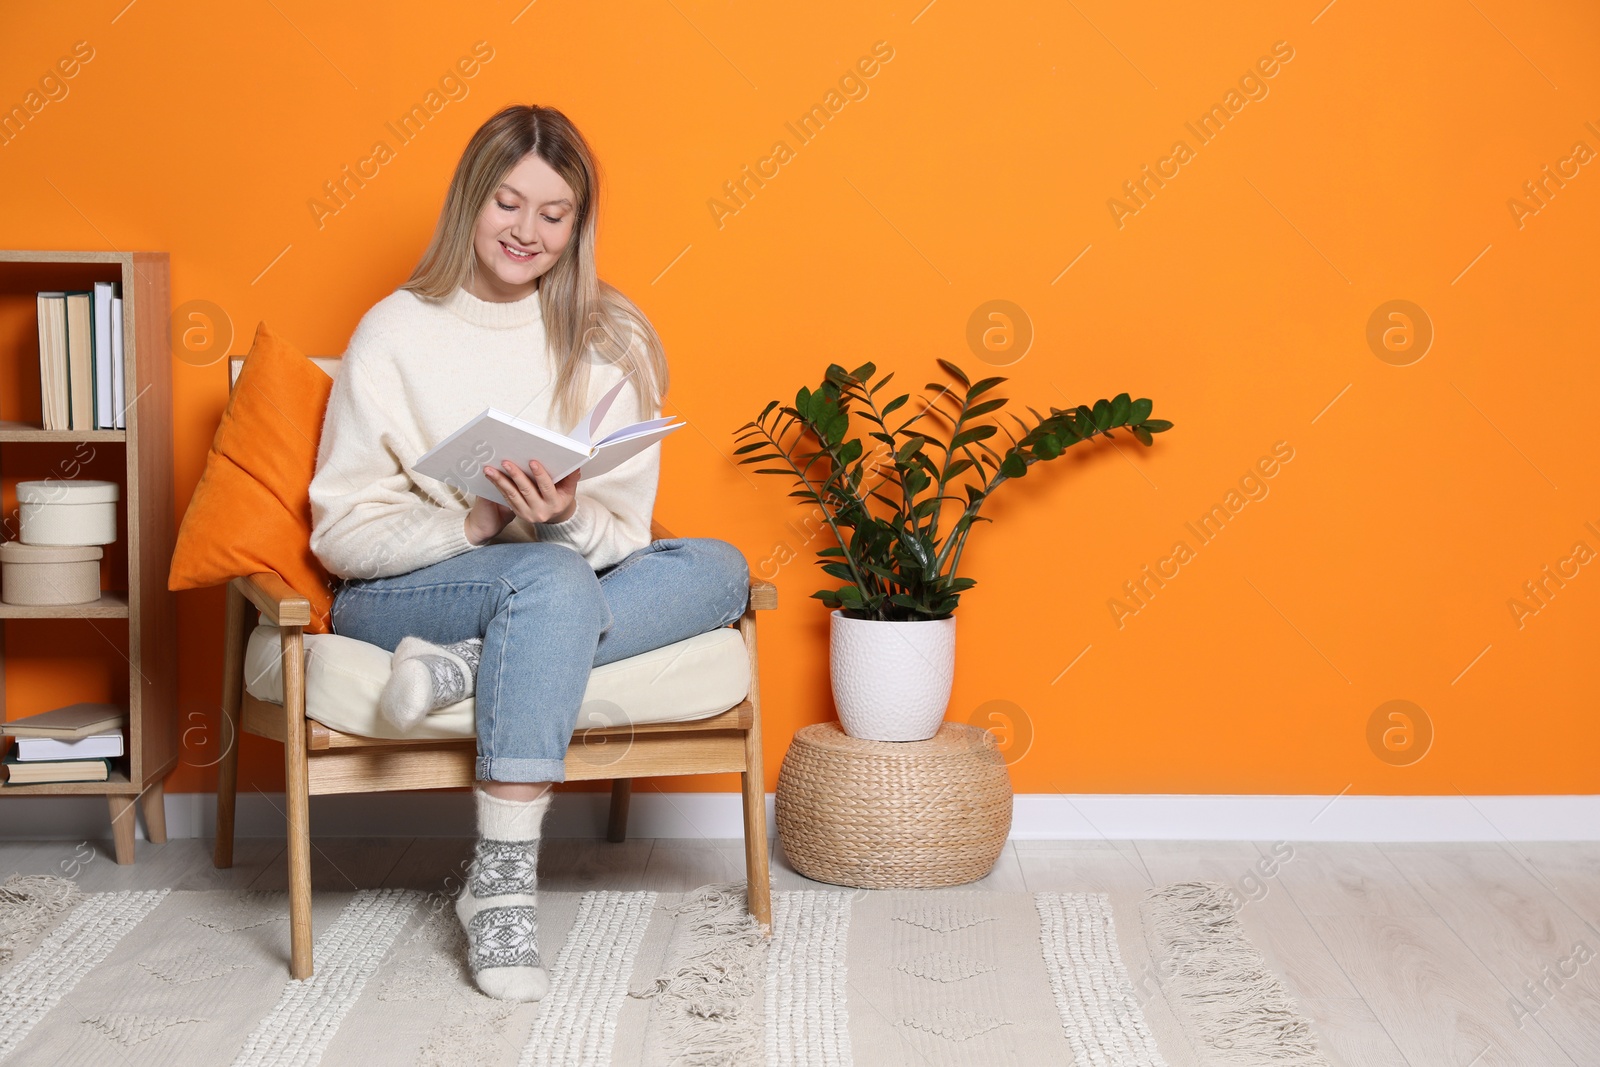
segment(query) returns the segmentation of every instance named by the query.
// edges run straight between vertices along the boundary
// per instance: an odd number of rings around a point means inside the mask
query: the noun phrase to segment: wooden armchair
[[[223,701],[225,735],[238,739],[244,731],[284,743],[292,976],[301,980],[313,974],[311,903],[309,799],[311,795],[471,787],[475,779],[476,739],[383,739],[343,733],[323,725],[308,713],[303,630],[311,621],[311,605],[274,573],[235,577],[227,586]],[[566,780],[612,780],[608,839],[617,843],[625,839],[632,778],[736,771],[741,774],[748,899],[751,914],[770,928],[771,912],[755,612],[777,608],[776,586],[752,577],[747,607],[737,626],[748,656],[749,686],[745,699],[717,715],[689,721],[627,725],[583,731],[584,741],[626,741],[622,755],[602,765],[568,754]],[[249,615],[258,608],[262,622],[280,628],[284,703],[258,699],[245,689],[246,646],[254,624]],[[227,869],[232,863],[239,744],[233,743],[219,765],[214,866]],[[652,539],[666,539],[674,535],[653,521]]]

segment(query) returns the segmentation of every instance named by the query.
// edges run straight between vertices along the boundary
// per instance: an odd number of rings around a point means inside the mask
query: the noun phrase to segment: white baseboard
[[[1020,794],[1015,799],[1012,840],[1100,840],[1415,841],[1600,841],[1600,796],[1438,796],[1088,795]],[[311,823],[314,836],[341,837],[472,836],[476,830],[471,793],[418,791],[312,797]],[[641,788],[633,794],[629,826],[631,837],[733,839],[743,836],[740,797],[734,793],[671,793]],[[98,797],[8,797],[0,802],[0,840],[108,840],[110,835],[106,801]],[[610,793],[558,793],[544,832],[555,837],[603,837]],[[215,832],[215,794],[166,794],[167,830],[171,838],[210,838]],[[257,792],[239,795],[235,830],[240,837],[281,837],[284,832],[284,796]],[[774,832],[772,794],[767,795],[768,832]]]

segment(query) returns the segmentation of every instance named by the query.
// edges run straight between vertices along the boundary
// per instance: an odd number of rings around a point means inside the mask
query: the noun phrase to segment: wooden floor
[[[968,888],[1009,892],[1056,891],[1139,893],[1158,884],[1199,878],[1230,883],[1247,902],[1239,914],[1247,932],[1313,1020],[1326,1048],[1338,1064],[1455,1067],[1510,1065],[1600,1065],[1600,844],[1383,844],[1016,842],[1008,845],[992,875]],[[283,844],[267,839],[239,839],[233,869],[213,869],[208,841],[139,842],[137,863],[119,868],[108,855],[109,842],[0,842],[0,880],[14,873],[57,873],[75,878],[86,892],[168,886],[175,889],[285,889]],[[550,890],[580,891],[597,888],[675,892],[744,875],[739,841],[636,839],[625,843],[551,838],[540,849],[540,886]],[[471,839],[318,838],[313,855],[314,888],[333,891],[392,886],[436,890],[458,885],[471,851]],[[774,850],[773,889],[833,888],[795,874],[778,845]]]

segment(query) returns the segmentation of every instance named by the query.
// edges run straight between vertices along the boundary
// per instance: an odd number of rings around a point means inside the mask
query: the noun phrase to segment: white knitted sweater
[[[400,575],[474,549],[464,532],[472,497],[430,477],[412,472],[411,463],[488,406],[565,433],[571,426],[553,424],[550,409],[554,392],[553,358],[547,350],[538,292],[515,302],[486,302],[459,288],[449,298],[436,302],[399,289],[370,309],[355,329],[329,397],[310,496],[313,525],[310,548],[331,574],[347,579]],[[661,450],[654,445],[601,476],[578,478],[576,512],[565,522],[529,524],[517,517],[489,543],[547,541],[569,545],[598,571],[648,544]],[[630,385],[621,391],[601,423],[600,434],[657,414],[640,410],[638,392]],[[598,359],[591,366],[587,407],[619,379],[619,369]]]

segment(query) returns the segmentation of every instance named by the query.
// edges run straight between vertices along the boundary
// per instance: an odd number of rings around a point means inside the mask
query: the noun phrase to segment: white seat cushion
[[[689,721],[719,714],[739,704],[749,693],[749,658],[737,627],[724,627],[591,670],[576,730],[616,725]],[[414,730],[399,732],[378,713],[378,699],[390,673],[392,654],[378,646],[336,634],[305,634],[306,715],[334,730],[360,736],[383,738],[475,738],[475,700],[471,697],[431,712]],[[284,696],[279,628],[262,622],[249,636],[245,660],[246,690],[257,699],[281,704]]]

